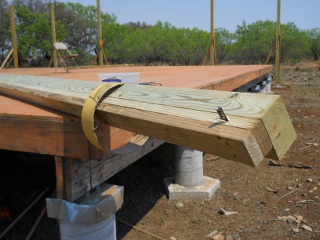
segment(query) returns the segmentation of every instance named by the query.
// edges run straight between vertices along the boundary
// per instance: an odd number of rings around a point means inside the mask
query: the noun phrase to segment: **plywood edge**
[[[255,84],[257,84],[256,80],[261,81],[268,77],[274,66],[270,65],[265,65],[267,66],[259,67],[257,70],[256,68],[251,70],[244,73],[240,73],[234,76],[230,77],[226,77],[224,78],[219,81],[214,82],[214,84],[209,83],[201,86],[199,86],[199,88],[204,89],[221,90],[226,91],[234,90],[242,87],[249,84],[251,82],[255,82]],[[250,67],[252,66],[248,66],[248,70]]]

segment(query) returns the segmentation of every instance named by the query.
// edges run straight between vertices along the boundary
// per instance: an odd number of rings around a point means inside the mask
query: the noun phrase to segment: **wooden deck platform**
[[[59,197],[72,201],[78,198],[88,191],[152,150],[161,144],[161,141],[150,139],[146,145],[138,152],[132,154],[129,158],[124,156],[106,157],[104,152],[91,146],[83,134],[80,118],[63,113],[40,107],[9,97],[0,95],[0,143],[1,149],[52,155],[56,157],[58,187]],[[67,72],[60,67],[56,73],[54,68],[2,69],[0,73],[41,76],[53,78],[62,78],[93,81],[98,81],[98,74],[107,73],[140,72],[140,82],[155,82],[160,83],[164,86],[209,89],[232,91],[241,88],[249,88],[266,78],[272,70],[272,65],[247,65],[245,66],[194,66],[172,67],[168,66],[152,67],[114,67],[94,68],[74,69]],[[111,150],[124,145],[131,139],[132,133],[111,127],[105,127],[104,142]]]

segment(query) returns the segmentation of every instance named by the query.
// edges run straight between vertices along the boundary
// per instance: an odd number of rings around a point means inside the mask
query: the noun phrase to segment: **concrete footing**
[[[192,149],[179,146],[176,146],[175,153],[175,177],[172,177],[164,179],[164,185],[167,195],[170,200],[179,200],[210,199],[216,191],[220,186],[220,181],[212,178],[203,176],[203,153]]]
[[[266,92],[264,93],[268,94],[271,94],[272,93],[271,84],[273,80],[273,77],[271,76],[267,78],[266,81]]]
[[[115,214],[121,207],[123,203],[123,197],[124,191],[122,186],[118,186],[106,184],[102,184],[96,191],[86,196],[75,203],[66,201],[61,199],[54,199],[48,198],[46,200],[48,216],[56,219],[59,221],[60,231],[60,240],[94,240],[98,239],[109,240],[116,240],[116,227]]]
[[[200,185],[192,187],[185,187],[175,183],[175,177],[172,177],[164,179],[164,183],[167,195],[170,200],[201,200],[208,199],[212,198],[214,194],[220,187],[220,180],[204,176],[203,179],[203,183]]]

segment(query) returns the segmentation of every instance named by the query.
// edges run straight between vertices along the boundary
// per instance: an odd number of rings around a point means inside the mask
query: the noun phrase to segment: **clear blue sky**
[[[209,32],[210,28],[210,0],[101,0],[101,8],[102,12],[110,14],[115,14],[118,23],[123,24],[129,22],[144,22],[153,25],[158,21],[171,23],[174,27],[186,27],[191,28],[195,27]],[[237,25],[241,25],[243,20],[249,24],[259,20],[269,20],[276,21],[277,17],[277,0],[215,0],[215,16],[214,20],[215,28],[225,28],[233,33],[236,29]],[[299,29],[308,29],[320,27],[320,0],[281,0],[281,22],[284,24],[290,22],[294,22]],[[69,2],[80,3],[84,5],[92,5],[96,6],[96,0],[87,1],[83,0],[59,0],[63,2]]]

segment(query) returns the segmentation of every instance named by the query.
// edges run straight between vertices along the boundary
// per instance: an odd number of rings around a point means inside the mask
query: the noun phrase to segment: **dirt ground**
[[[221,180],[221,188],[212,200],[186,201],[168,201],[163,189],[163,179],[174,175],[174,166],[173,145],[165,144],[107,181],[125,187],[124,203],[122,209],[117,212],[117,237],[124,240],[139,239],[178,239],[224,239],[228,240],[253,239],[320,239],[320,76],[320,62],[286,65],[281,72],[281,83],[282,89],[273,89],[274,93],[282,96],[284,100],[298,136],[296,140],[283,159],[279,162],[273,162],[269,159],[265,159],[258,167],[251,167],[210,155],[204,155],[204,175]],[[54,160],[50,157],[42,156],[46,161],[40,159],[32,163],[27,159],[33,156],[5,151],[0,151],[0,197],[9,207],[14,218],[39,194],[47,187],[50,187],[47,196],[53,191],[55,182],[54,175]],[[28,212],[12,229],[3,239],[25,239],[34,222],[44,205],[44,200]],[[56,221],[45,216],[41,221],[32,239],[59,239],[59,229]],[[220,208],[236,213],[227,216],[219,213]],[[0,233],[5,227],[7,223],[0,223]]]

